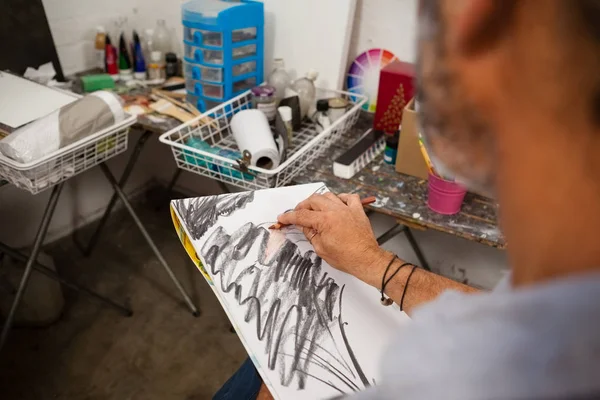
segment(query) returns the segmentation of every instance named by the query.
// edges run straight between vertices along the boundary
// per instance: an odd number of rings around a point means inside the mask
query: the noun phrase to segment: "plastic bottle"
[[[105,48],[105,68],[106,72],[110,75],[113,80],[118,80],[119,74],[118,76],[117,55],[117,51],[115,46],[113,46],[109,35],[107,33],[106,37]]]
[[[146,77],[146,65],[145,58],[142,47],[142,43],[138,34],[134,29],[133,34],[133,52],[132,50],[133,61],[134,77],[135,79],[144,80]]]
[[[102,69],[100,70],[105,71],[105,57],[106,35],[106,29],[102,26],[96,27],[95,46],[96,63],[96,67]]]
[[[274,68],[268,78],[268,84],[275,88],[275,93],[276,105],[279,105],[279,103],[285,96],[285,90],[289,87],[291,83],[291,79],[289,75],[285,69],[285,64],[283,59],[278,58],[274,60],[273,66]]]
[[[119,45],[119,60],[118,64],[119,70],[119,78],[123,81],[128,81],[133,79],[133,72],[131,60],[129,52],[129,47],[126,40],[124,31],[120,34]]]
[[[165,58],[166,62],[166,78],[168,78],[173,77],[178,75],[178,62],[177,57],[175,53],[170,52],[166,54]]]
[[[395,165],[396,163],[397,154],[400,132],[401,131],[397,131],[393,134],[386,134],[386,146],[384,152],[384,162],[388,164]]]
[[[153,47],[152,51],[159,51],[163,54],[160,56],[164,59],[165,55],[171,51],[171,40],[169,32],[166,26],[166,23],[164,19],[158,19],[157,22],[156,28],[154,29],[152,41],[153,41]]]
[[[316,112],[312,119],[317,123],[317,130],[319,133],[329,128],[331,124],[328,114],[329,108],[329,103],[328,99],[317,100],[316,108]]]
[[[314,83],[318,76],[318,72],[311,68],[305,77],[297,80],[292,84],[292,89],[299,95],[301,114],[301,118],[304,119],[308,115],[310,110],[316,106],[314,104],[316,96],[316,89]]]

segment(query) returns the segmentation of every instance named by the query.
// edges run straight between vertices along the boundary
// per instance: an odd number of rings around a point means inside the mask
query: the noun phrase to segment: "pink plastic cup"
[[[433,174],[429,173],[428,190],[428,207],[432,210],[440,214],[448,215],[452,215],[460,212],[463,200],[466,194],[466,188],[456,182],[445,180]]]

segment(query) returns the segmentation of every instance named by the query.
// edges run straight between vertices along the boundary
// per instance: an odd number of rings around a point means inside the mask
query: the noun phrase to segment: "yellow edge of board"
[[[211,278],[204,267],[195,250],[191,241],[188,236],[177,215],[172,205],[170,205],[170,211],[174,226],[178,236],[185,250],[190,258],[209,283],[209,284],[213,285],[213,282]]]

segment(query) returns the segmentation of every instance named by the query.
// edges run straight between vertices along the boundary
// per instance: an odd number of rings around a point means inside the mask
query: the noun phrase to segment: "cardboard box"
[[[396,164],[396,171],[402,173],[418,177],[427,180],[428,178],[428,169],[421,153],[418,137],[418,126],[417,115],[414,106],[414,98],[409,101],[404,109],[403,114]]]
[[[380,75],[375,117],[374,118],[374,129],[383,131],[389,134],[396,132],[402,120],[402,113],[406,105],[414,95],[415,90],[414,81],[415,73],[413,64],[402,62],[398,60],[390,63],[381,70]]]

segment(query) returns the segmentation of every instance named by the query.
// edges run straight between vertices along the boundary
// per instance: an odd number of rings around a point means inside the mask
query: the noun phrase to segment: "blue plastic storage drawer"
[[[201,97],[188,92],[187,95],[187,101],[194,105],[197,109],[204,113],[205,112],[220,105],[221,103],[220,101],[216,101],[205,99]]]
[[[224,77],[223,68],[217,67],[210,67],[195,63],[184,62],[184,67],[185,77],[188,78],[210,82],[220,83],[224,82]],[[249,61],[238,64],[232,66],[232,74],[234,78],[240,76],[251,74],[256,72],[256,61]]]
[[[212,31],[185,26],[184,27],[184,40],[189,43],[198,46],[223,47],[223,33],[216,31]],[[257,39],[257,30],[254,26],[248,28],[238,29],[232,31],[232,43],[237,43]]]

